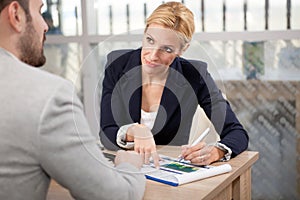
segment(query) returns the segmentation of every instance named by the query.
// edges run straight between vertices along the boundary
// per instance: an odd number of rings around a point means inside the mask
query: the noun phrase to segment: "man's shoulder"
[[[18,90],[13,89],[9,87],[6,88],[6,90],[11,90],[11,92],[19,92],[19,90],[26,91],[27,95],[34,95],[38,94],[41,98],[49,95],[53,91],[61,87],[66,87],[71,88],[73,84],[65,79],[56,75],[50,73],[44,70],[26,64],[13,57],[9,58],[7,56],[5,60],[0,61],[0,65],[2,66],[1,72],[5,72],[6,76],[2,77],[3,81],[9,82],[13,84]]]
[[[1,78],[7,79],[11,79],[14,78],[13,82],[22,82],[30,84],[30,83],[34,84],[38,81],[39,82],[48,82],[57,83],[59,83],[67,81],[58,76],[45,71],[41,68],[34,67],[27,64],[21,61],[12,54],[6,51],[0,49],[0,61],[1,71],[5,73],[7,76]]]
[[[26,78],[25,76],[24,79],[31,82],[32,85],[37,85],[34,87],[38,87],[38,86],[50,89],[51,88],[57,87],[59,85],[69,84],[69,81],[59,76],[46,71],[41,68],[36,68],[26,65],[24,65],[23,68],[24,75],[28,77]]]
[[[41,69],[34,69],[29,71],[31,72],[29,74],[28,72],[28,77],[31,77],[31,82],[29,86],[27,88],[32,87],[33,92],[40,94],[41,98],[47,101],[48,98],[52,98],[55,96],[59,95],[62,97],[69,98],[70,95],[74,95],[75,93],[75,88],[74,84],[70,81],[63,78],[57,75],[48,72]]]

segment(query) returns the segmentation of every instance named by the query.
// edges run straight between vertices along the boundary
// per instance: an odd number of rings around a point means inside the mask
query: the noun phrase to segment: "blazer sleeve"
[[[38,138],[39,142],[39,157],[43,169],[54,179],[60,184],[68,189],[73,197],[77,199],[142,199],[145,185],[145,177],[140,173],[136,173],[140,170],[127,163],[123,163],[115,169],[104,157],[99,146],[99,141],[97,137],[91,133],[89,126],[83,112],[82,104],[75,94],[74,87],[70,84],[63,84],[55,90],[44,107],[40,120],[40,125]]]
[[[120,125],[120,121],[118,124],[116,121],[113,112],[113,108],[119,112],[125,113],[123,110],[126,105],[119,105],[119,100],[118,103],[114,101],[114,105],[112,107],[112,95],[119,79],[122,75],[123,66],[125,66],[127,62],[127,56],[124,57],[122,56],[130,50],[122,50],[114,51],[108,54],[107,59],[107,63],[105,69],[105,73],[102,85],[102,94],[100,106],[100,130],[99,134],[101,142],[106,149],[113,150],[117,150],[122,148],[117,144],[117,132],[122,125],[130,124],[125,122]]]
[[[224,97],[222,93],[211,76],[207,70],[207,64],[202,62],[190,61],[196,67],[200,74],[200,87],[198,87],[197,96],[199,105],[201,106],[206,114],[213,124],[216,130],[220,134],[221,143],[224,144],[232,150],[232,158],[239,154],[243,151],[247,149],[249,140],[248,134],[247,132],[239,121],[232,109],[228,101]]]
[[[113,69],[113,64],[112,64],[116,57],[115,57],[114,53],[110,53],[107,57],[107,63],[105,69],[105,73],[102,85],[102,94],[100,106],[100,132],[99,134],[101,142],[104,146],[106,149],[113,150],[117,150],[119,149],[116,141],[117,133],[120,127],[117,125],[114,119],[112,111],[112,94],[116,84],[117,81],[116,74],[118,72]]]

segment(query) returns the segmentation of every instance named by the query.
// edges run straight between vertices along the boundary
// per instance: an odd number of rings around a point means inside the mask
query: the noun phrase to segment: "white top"
[[[146,126],[150,129],[152,129],[157,115],[157,112],[147,112],[142,109],[141,110],[141,124],[147,125]]]

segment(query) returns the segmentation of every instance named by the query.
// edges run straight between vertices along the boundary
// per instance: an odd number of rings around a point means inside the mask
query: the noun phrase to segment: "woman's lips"
[[[144,60],[146,65],[150,67],[156,67],[160,66],[160,64],[151,62],[145,59]]]

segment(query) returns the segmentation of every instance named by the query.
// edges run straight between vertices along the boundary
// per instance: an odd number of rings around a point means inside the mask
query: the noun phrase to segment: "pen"
[[[201,134],[200,135],[191,145],[191,147],[195,146],[196,145],[202,141],[208,134],[210,130],[209,126],[206,130],[205,128],[205,131]],[[181,155],[180,155],[178,159],[178,161],[182,161],[183,159]]]
[[[210,130],[210,128],[208,128],[191,144],[191,147],[195,146],[197,144],[203,140],[208,134]]]

